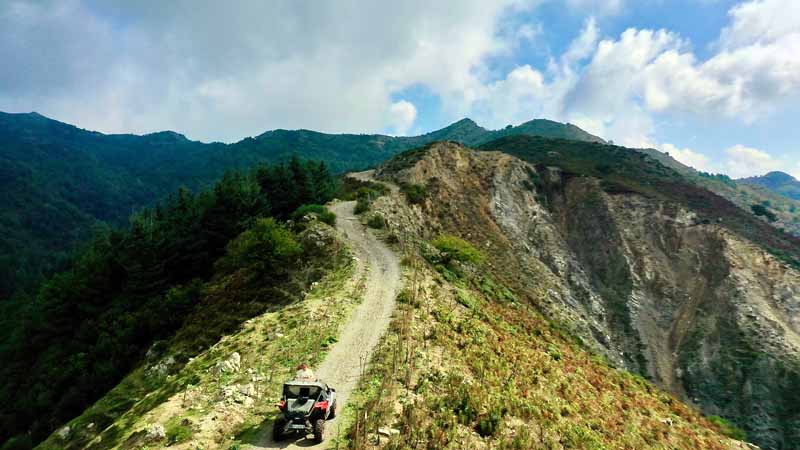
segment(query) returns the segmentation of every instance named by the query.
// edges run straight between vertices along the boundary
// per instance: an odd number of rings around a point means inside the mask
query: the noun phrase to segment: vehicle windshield
[[[304,397],[309,398],[317,398],[321,392],[321,388],[318,386],[308,385],[310,386],[300,385],[284,385],[284,395],[289,399],[300,398]]]

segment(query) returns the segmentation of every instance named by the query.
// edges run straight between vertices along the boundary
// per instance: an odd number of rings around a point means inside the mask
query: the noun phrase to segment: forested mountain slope
[[[46,281],[33,300],[8,309],[0,319],[0,425],[0,442],[13,438],[22,449],[47,437],[56,427],[74,417],[115,386],[147,357],[160,354],[167,341],[173,350],[171,364],[181,365],[238,327],[244,321],[272,307],[295,300],[332,267],[335,262],[320,254],[313,239],[307,245],[302,217],[317,214],[330,223],[334,218],[322,213],[322,207],[300,206],[326,202],[334,196],[335,181],[321,163],[293,160],[287,165],[260,166],[246,173],[229,172],[213,188],[194,194],[182,189],[169,200],[135,214],[126,228],[103,230],[61,271]],[[136,385],[92,419],[96,426],[103,427],[137,402],[136,393],[148,385]],[[290,217],[295,219],[293,228],[284,224]]]
[[[473,146],[502,135],[524,133],[575,139],[602,141],[574,126],[545,120],[534,120],[518,126],[490,132],[467,118],[439,131],[416,137],[394,137],[381,135],[327,134],[304,130],[275,130],[231,144],[197,142],[170,131],[144,135],[107,135],[82,129],[35,114],[0,114],[0,209],[0,298],[7,298],[19,287],[33,289],[42,276],[60,267],[70,251],[91,236],[93,227],[105,224],[123,225],[131,213],[166,197],[182,186],[194,190],[212,185],[226,170],[252,167],[263,162],[287,161],[292,155],[326,162],[334,173],[375,165],[401,151],[439,140],[456,140]]]
[[[742,183],[752,184],[762,186],[772,191],[796,200],[800,200],[800,181],[788,174],[778,171],[774,171],[762,176],[753,177],[736,180]]]
[[[767,222],[775,227],[784,229],[795,235],[800,237],[800,198],[792,196],[792,185],[786,174],[780,175],[776,171],[763,177],[757,177],[735,180],[723,174],[712,174],[698,171],[675,160],[667,153],[652,149],[636,149],[661,162],[665,166],[673,169],[695,184],[705,188],[727,199],[746,211],[757,213]]]

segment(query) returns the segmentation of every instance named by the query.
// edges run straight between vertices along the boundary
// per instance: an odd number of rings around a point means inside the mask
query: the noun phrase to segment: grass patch
[[[386,222],[383,216],[379,214],[374,214],[367,220],[367,226],[374,229],[382,229],[386,226]]]
[[[468,242],[453,235],[444,234],[434,239],[431,243],[439,252],[439,257],[442,264],[449,265],[452,261],[457,261],[463,263],[479,264],[483,262],[485,258],[483,254]]]
[[[708,419],[711,423],[717,427],[721,433],[733,439],[744,441],[748,438],[746,432],[729,421],[721,417],[717,416],[710,416]]]
[[[189,420],[176,417],[168,422],[165,428],[168,445],[178,444],[189,440],[194,435],[194,431]]]
[[[411,292],[401,294],[394,320],[352,398],[353,416],[357,418],[348,436],[348,448],[360,448],[370,436],[364,431],[386,426],[399,430],[383,448],[393,450],[411,448],[422,443],[426,448],[449,449],[480,447],[506,449],[557,448],[584,449],[610,449],[615,448],[728,449],[727,441],[717,433],[714,424],[642,378],[610,367],[604,360],[584,350],[525,303],[516,301],[512,291],[489,278],[447,280],[440,274],[427,268],[417,308]]]

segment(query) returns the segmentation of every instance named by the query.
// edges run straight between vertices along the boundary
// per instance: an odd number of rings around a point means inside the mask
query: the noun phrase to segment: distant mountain
[[[746,211],[752,211],[753,205],[759,205],[768,209],[775,219],[771,224],[775,227],[783,229],[795,235],[800,237],[800,189],[796,188],[796,197],[790,195],[792,187],[791,182],[799,183],[789,175],[779,172],[774,172],[763,177],[735,180],[723,174],[714,174],[698,171],[677,161],[667,153],[654,149],[636,149],[655,159],[663,165],[677,171],[695,184],[705,188],[727,199]]]
[[[75,127],[34,113],[24,114],[0,113],[0,219],[0,299],[8,297],[19,287],[33,287],[43,274],[59,268],[69,252],[91,234],[92,227],[106,224],[123,225],[133,211],[165,198],[182,186],[194,190],[209,186],[227,170],[286,160],[295,154],[303,158],[325,161],[335,173],[373,166],[402,151],[440,140],[450,140],[473,146],[507,135],[524,134],[599,142],[603,140],[572,125],[538,119],[516,126],[494,131],[482,128],[470,119],[464,119],[440,130],[419,136],[397,137],[373,134],[329,134],[306,130],[275,130],[231,144],[195,142],[178,133],[167,131],[140,136],[130,134],[108,135]]]
[[[796,200],[800,200],[800,181],[788,174],[778,171],[774,171],[766,174],[766,175],[740,179],[739,182],[762,186],[772,191]]]

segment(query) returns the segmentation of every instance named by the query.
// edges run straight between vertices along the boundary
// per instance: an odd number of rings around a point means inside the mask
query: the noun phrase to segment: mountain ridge
[[[381,167],[378,177],[427,193],[414,208],[387,207],[380,210],[397,235],[419,234],[424,241],[446,233],[468,240],[486,255],[485,272],[523,298],[527,295],[545,316],[564,327],[580,343],[604,355],[611,364],[639,374],[710,415],[720,415],[742,427],[752,441],[766,449],[796,449],[800,440],[797,384],[800,380],[800,322],[796,319],[800,290],[800,239],[786,236],[720,197],[695,185],[643,154],[623,148],[518,136],[494,141],[477,151],[446,142],[401,155]],[[793,256],[794,262],[780,258],[759,233],[767,234]]]
[[[762,186],[774,192],[796,200],[800,200],[800,182],[790,174],[780,171],[772,171],[764,175],[739,179],[738,182],[755,185]]]
[[[48,118],[38,113],[0,113],[0,186],[7,194],[0,201],[0,279],[0,298],[7,298],[20,288],[33,289],[40,277],[60,268],[70,252],[91,235],[91,228],[105,224],[124,225],[132,212],[166,198],[182,187],[195,190],[210,186],[228,170],[251,168],[263,163],[286,161],[296,154],[302,158],[325,161],[335,173],[373,166],[404,150],[424,145],[436,140],[454,140],[475,146],[501,133],[511,133],[513,129],[486,131],[470,119],[463,119],[442,129],[424,135],[396,137],[377,134],[329,134],[306,130],[273,130],[229,144],[194,141],[175,131],[161,131],[143,135],[127,134],[103,134]],[[554,122],[538,119],[524,123],[515,132],[535,133],[538,124],[545,135],[600,140],[589,134]]]

